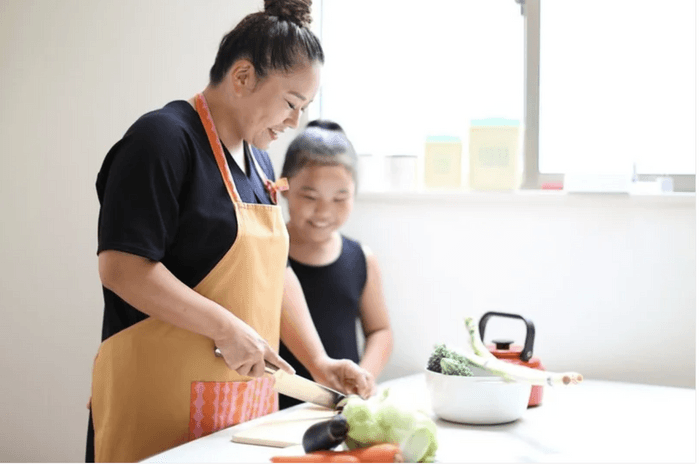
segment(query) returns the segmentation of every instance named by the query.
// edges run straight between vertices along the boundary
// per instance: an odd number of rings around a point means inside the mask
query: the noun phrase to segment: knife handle
[[[279,367],[274,365],[268,361],[266,359],[265,362],[265,372],[269,374],[273,374],[279,370]],[[218,347],[214,349],[214,353],[216,357],[224,358],[221,352]]]

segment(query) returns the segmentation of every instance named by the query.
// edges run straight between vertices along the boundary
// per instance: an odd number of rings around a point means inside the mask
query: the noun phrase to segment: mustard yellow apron
[[[278,407],[278,398],[272,387],[273,379],[267,375],[253,380],[239,375],[227,367],[223,359],[215,357],[213,341],[207,337],[179,328],[155,318],[150,317],[106,339],[100,346],[93,370],[92,387],[92,415],[95,434],[95,462],[134,462],[207,434],[275,411]],[[253,328],[277,351],[279,338],[283,285],[289,241],[280,207],[276,205],[248,204],[240,200],[204,96],[197,94],[195,107],[204,125],[225,184],[233,203],[238,225],[237,237],[231,248],[194,290],[226,308]],[[275,185],[267,180],[253,156],[255,167],[275,200]]]

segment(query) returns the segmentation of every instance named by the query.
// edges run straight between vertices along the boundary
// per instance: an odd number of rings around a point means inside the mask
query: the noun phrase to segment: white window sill
[[[571,193],[560,190],[532,190],[498,191],[442,190],[415,190],[411,191],[380,191],[358,192],[356,202],[388,202],[392,203],[415,202],[444,202],[509,204],[564,204],[594,202],[627,203],[633,205],[662,205],[695,207],[695,192],[678,192],[659,194],[599,193]]]

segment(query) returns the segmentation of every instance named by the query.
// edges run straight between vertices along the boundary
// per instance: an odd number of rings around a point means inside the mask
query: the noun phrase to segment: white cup
[[[407,191],[415,189],[416,180],[417,158],[415,155],[391,155],[387,157],[386,164],[388,179],[387,179],[390,190],[397,191]]]
[[[380,156],[369,154],[358,154],[358,191],[363,192],[371,192],[383,190],[384,170],[384,164]]]

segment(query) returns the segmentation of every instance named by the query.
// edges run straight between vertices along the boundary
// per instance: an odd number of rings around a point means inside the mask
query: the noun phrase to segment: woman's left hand
[[[374,376],[369,372],[350,360],[346,359],[334,359],[326,357],[325,359],[316,363],[317,371],[319,375],[319,382],[347,395],[354,394],[367,398],[376,392],[376,386]]]

